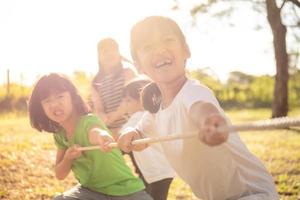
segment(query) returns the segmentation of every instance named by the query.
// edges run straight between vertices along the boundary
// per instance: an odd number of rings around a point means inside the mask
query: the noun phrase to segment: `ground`
[[[0,116],[0,195],[0,199],[18,200],[19,199],[27,200],[32,199],[51,199],[52,196],[69,188],[76,183],[74,177],[70,174],[68,178],[62,182],[55,179],[53,169],[55,158],[55,147],[52,139],[52,135],[47,133],[39,133],[31,128],[27,116],[15,114],[7,114]],[[240,133],[242,139],[250,150],[252,152],[261,159],[274,178],[278,192],[283,200],[295,200],[300,199],[300,131],[299,130],[282,130],[259,132],[246,132]],[[270,111],[261,109],[259,110],[246,110],[228,111],[226,112],[234,123],[248,122],[254,120],[265,119],[270,116]],[[182,182],[178,177],[172,183],[168,199],[172,200],[195,199],[187,185]],[[290,112],[290,116],[300,115],[300,109],[295,109]]]

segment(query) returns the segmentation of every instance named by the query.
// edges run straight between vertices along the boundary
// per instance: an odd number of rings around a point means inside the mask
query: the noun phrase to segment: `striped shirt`
[[[104,110],[105,113],[109,113],[117,110],[122,100],[125,81],[125,76],[124,69],[122,72],[117,74],[109,75],[104,76],[101,80],[94,83],[96,89],[98,93],[101,98]],[[121,117],[108,126],[108,128],[117,128],[122,127],[122,125],[126,122],[126,118],[125,117]]]

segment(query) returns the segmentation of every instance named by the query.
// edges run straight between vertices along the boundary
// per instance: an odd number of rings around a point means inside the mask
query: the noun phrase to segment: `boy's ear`
[[[186,54],[186,58],[190,58],[191,57],[190,48],[189,47],[185,42],[184,46],[184,50]]]

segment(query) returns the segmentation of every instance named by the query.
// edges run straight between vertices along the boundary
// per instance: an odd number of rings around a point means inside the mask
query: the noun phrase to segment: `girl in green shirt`
[[[70,171],[72,170],[79,184],[70,190],[54,198],[56,200],[66,199],[71,200],[92,199],[133,200],[151,200],[151,198],[144,190],[144,186],[141,180],[134,176],[122,157],[120,150],[116,149],[112,149],[107,145],[114,141],[105,125],[99,118],[92,114],[90,114],[90,110],[78,93],[74,85],[65,77],[55,73],[46,75],[39,79],[34,88],[29,103],[29,113],[31,126],[37,130],[53,133],[55,143],[57,147],[55,170],[56,177],[61,180],[66,178]],[[99,145],[102,150],[97,150],[82,152],[79,147],[88,146]]]

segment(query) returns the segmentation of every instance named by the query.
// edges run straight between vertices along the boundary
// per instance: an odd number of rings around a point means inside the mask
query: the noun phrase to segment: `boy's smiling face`
[[[149,76],[154,82],[161,83],[166,83],[171,82],[185,75],[185,64],[186,60],[190,57],[190,52],[188,47],[185,42],[181,40],[179,36],[175,34],[171,27],[167,26],[165,27],[155,27],[148,31],[142,32],[146,34],[140,38],[142,38],[136,52],[137,60],[136,65],[141,71]]]

